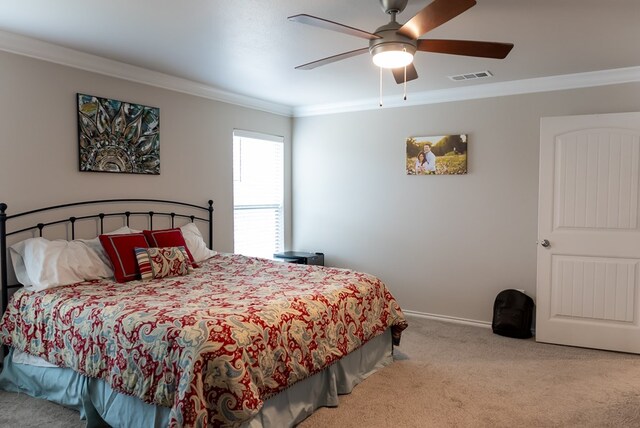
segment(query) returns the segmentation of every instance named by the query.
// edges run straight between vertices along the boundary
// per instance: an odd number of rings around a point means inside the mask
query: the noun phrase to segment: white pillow
[[[28,290],[38,291],[57,286],[66,285],[93,279],[107,278],[113,276],[113,270],[102,261],[98,254],[85,243],[77,240],[73,241],[58,240],[50,241],[44,238],[29,238],[10,247],[11,258],[18,281],[24,285]]]
[[[79,239],[78,241],[85,243],[88,247],[95,251],[105,265],[111,270],[111,262],[98,237],[91,239]],[[129,234],[134,233],[141,233],[141,231],[133,230],[126,226],[124,226],[111,232],[105,233],[107,235]]]
[[[180,227],[180,228],[188,248],[194,259],[197,263],[201,262],[216,255],[218,253],[208,248],[205,243],[203,237],[198,228],[194,223],[188,223]]]
[[[110,260],[100,242],[99,237],[92,239],[79,239],[67,246],[59,244],[48,245],[48,243],[56,242],[69,243],[68,241],[49,241],[43,238],[31,238],[41,240],[40,242],[27,244],[29,240],[23,241],[10,247],[11,258],[17,280],[29,290],[39,290],[55,286],[71,284],[86,280],[113,277],[113,272]],[[105,234],[123,234],[136,233],[133,229],[126,226]],[[78,257],[72,264],[73,268],[64,264],[66,260],[73,260],[72,257]],[[55,251],[63,250],[63,255],[56,255]],[[78,266],[81,260],[88,265]],[[56,267],[56,263],[61,263],[60,267]],[[68,272],[72,272],[69,276]]]

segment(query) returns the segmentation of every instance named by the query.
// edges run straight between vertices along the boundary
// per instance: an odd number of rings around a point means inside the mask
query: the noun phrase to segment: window
[[[272,258],[274,253],[282,251],[284,238],[283,211],[284,179],[284,147],[283,138],[250,132],[235,130],[233,137],[233,163],[234,201],[234,252],[249,256]]]

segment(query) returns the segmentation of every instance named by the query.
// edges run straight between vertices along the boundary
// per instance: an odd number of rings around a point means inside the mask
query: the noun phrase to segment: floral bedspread
[[[85,375],[103,379],[115,389],[148,402],[172,408],[170,426],[178,427],[238,426],[258,412],[264,400],[294,383],[319,371],[391,327],[396,341],[407,324],[398,304],[380,280],[368,274],[342,269],[292,264],[219,253],[188,276],[122,284],[104,281],[94,281],[35,292],[20,290],[15,293],[0,324],[0,338],[4,343],[63,367],[69,367]]]

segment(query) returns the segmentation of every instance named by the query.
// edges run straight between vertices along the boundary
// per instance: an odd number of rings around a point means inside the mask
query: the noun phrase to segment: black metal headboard
[[[175,218],[185,218],[193,221],[198,220],[208,223],[208,234],[209,248],[213,249],[213,201],[209,199],[207,207],[178,201],[155,199],[104,199],[63,204],[41,208],[11,215],[7,215],[7,204],[0,202],[0,257],[1,271],[0,278],[1,286],[2,308],[0,315],[4,314],[8,304],[8,289],[20,287],[20,284],[8,285],[7,237],[13,235],[38,229],[39,236],[42,237],[44,227],[69,223],[71,231],[71,239],[75,239],[75,224],[77,220],[94,219],[99,219],[100,234],[104,233],[104,219],[110,217],[125,216],[126,226],[129,226],[130,216],[144,216],[148,218],[149,229],[153,229],[153,216],[168,216],[171,220],[171,227],[174,227]],[[108,203],[155,204],[166,204],[176,206],[192,208],[197,212],[204,211],[208,212],[207,218],[192,214],[178,213],[174,212],[142,211],[101,212],[97,214],[67,217],[62,219],[34,225],[9,232],[6,224],[13,219],[59,209],[85,205],[110,204]]]

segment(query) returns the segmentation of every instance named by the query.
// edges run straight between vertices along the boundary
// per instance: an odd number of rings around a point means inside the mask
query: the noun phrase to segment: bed
[[[0,389],[23,392],[78,409],[88,426],[114,426],[193,427],[224,426],[277,427],[295,425],[320,406],[337,406],[337,394],[350,392],[356,383],[390,362],[393,343],[398,344],[406,322],[396,301],[379,279],[367,274],[344,269],[292,264],[211,251],[213,204],[202,207],[175,201],[153,200],[102,200],[60,205],[8,216],[5,205],[0,203],[0,258],[2,262],[3,319],[0,323],[0,339],[8,348],[0,380]],[[33,232],[41,238],[46,227],[65,224],[73,244],[79,221],[97,222],[100,236],[105,239],[105,218],[122,218],[128,228],[131,216],[144,216],[151,232],[160,217],[169,218],[172,231],[177,220],[186,219],[188,225],[199,221],[207,226],[209,242],[208,256],[184,274],[147,280],[137,279],[121,283],[108,279],[93,279],[38,290],[19,288],[9,300],[7,237]],[[7,231],[7,221],[71,207],[100,204],[130,203],[169,204],[208,213],[204,216],[161,211],[122,211],[67,217]],[[110,235],[122,240],[135,238],[135,233]],[[189,240],[183,247],[196,251]]]

